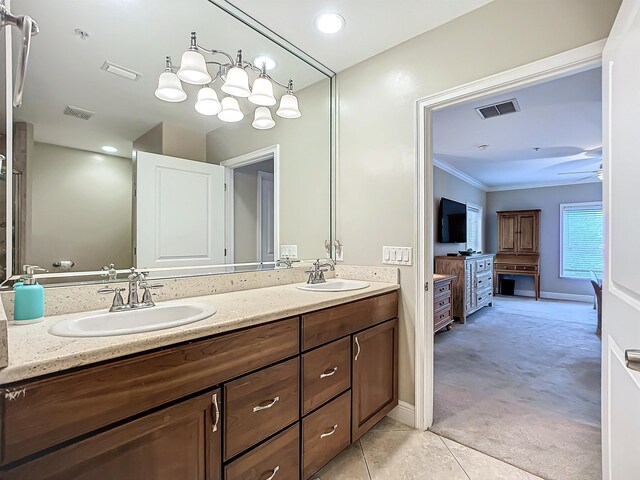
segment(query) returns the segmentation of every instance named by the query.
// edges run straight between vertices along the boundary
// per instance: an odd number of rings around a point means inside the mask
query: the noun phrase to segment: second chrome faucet
[[[129,289],[127,303],[125,303],[121,293],[125,289],[120,287],[110,288],[103,288],[97,291],[102,294],[114,293],[112,305],[109,311],[114,312],[128,311],[133,309],[148,308],[156,306],[152,299],[151,289],[163,288],[163,284],[149,284],[146,279],[147,272],[137,272],[133,266],[128,277],[128,283]],[[142,300],[139,299],[138,289],[143,290]]]

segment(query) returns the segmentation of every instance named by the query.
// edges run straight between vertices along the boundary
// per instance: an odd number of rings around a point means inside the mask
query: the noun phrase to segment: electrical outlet
[[[383,264],[402,265],[408,266],[412,265],[413,253],[413,247],[399,247],[383,246],[383,255],[382,262]]]

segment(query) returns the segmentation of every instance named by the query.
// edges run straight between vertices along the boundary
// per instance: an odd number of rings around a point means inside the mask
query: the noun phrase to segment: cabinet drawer
[[[484,272],[486,269],[486,263],[485,259],[480,259],[476,260],[476,266],[477,272]]]
[[[302,447],[303,479],[307,479],[337,455],[351,443],[350,428],[351,392],[347,391],[339,397],[302,420]]]
[[[276,365],[226,384],[224,388],[224,410],[225,460],[229,459],[299,419],[299,363],[298,358]]]
[[[451,297],[450,295],[446,295],[435,299],[434,302],[434,312],[447,307],[451,305]]]
[[[482,306],[492,302],[492,292],[489,290],[487,290],[483,292],[479,292],[477,295],[477,299],[476,300],[477,306]]]
[[[515,265],[514,268],[515,266],[514,270],[519,271],[536,272],[538,269],[538,267],[534,265]]]
[[[351,380],[350,375],[351,364],[350,341],[349,337],[346,337],[307,353],[302,356],[302,389],[303,411],[305,415],[350,387]]]
[[[434,314],[434,327],[438,325],[441,325],[451,319],[451,311],[450,307],[445,308],[439,311]]]
[[[114,361],[45,379],[25,382],[3,389],[1,397],[4,421],[2,439],[2,465],[73,438],[156,407],[297,354],[299,350],[299,322],[297,317],[248,329],[140,355],[126,359]],[[6,391],[24,391],[11,400]]]
[[[398,313],[398,293],[395,291],[390,293],[311,313],[302,316],[302,338],[303,350],[307,350],[375,325],[396,317]]]
[[[477,281],[477,286],[478,290],[481,290],[487,288],[491,286],[493,280],[491,275],[489,274],[484,274],[486,275],[478,276]]]
[[[449,294],[451,291],[451,282],[448,282],[444,283],[435,283],[434,286],[434,298],[437,297]]]
[[[298,480],[300,475],[300,454],[299,450],[300,424],[298,422],[283,432],[229,464],[225,468],[225,480],[264,480],[269,478],[287,480]]]

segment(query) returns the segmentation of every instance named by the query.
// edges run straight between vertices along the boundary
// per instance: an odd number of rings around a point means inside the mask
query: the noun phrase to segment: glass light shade
[[[223,98],[221,102],[222,110],[218,114],[218,118],[223,121],[231,123],[240,121],[244,118],[244,114],[241,111],[237,99],[228,96]]]
[[[252,122],[252,126],[257,129],[264,130],[269,129],[275,126],[275,122],[272,118],[270,110],[264,106],[259,106],[255,111],[254,121]]]
[[[155,91],[155,96],[163,101],[172,102],[180,102],[185,100],[187,96],[183,89],[179,78],[172,72],[167,71],[162,73],[159,77],[158,87]]]
[[[601,170],[599,170],[596,175],[596,176],[601,182],[603,179],[603,171]]]
[[[227,71],[225,82],[221,88],[222,91],[233,96],[246,98],[250,96],[251,92],[249,88],[248,75],[241,67],[233,67]]]
[[[292,94],[286,94],[281,97],[279,108],[275,113],[279,116],[283,118],[288,118],[292,119],[301,117],[301,113],[298,106],[298,101],[296,96]]]
[[[196,50],[187,50],[182,56],[180,68],[177,73],[178,78],[187,83],[199,85],[203,85],[211,82],[212,78],[208,73],[204,56]]]
[[[212,88],[208,87],[204,87],[199,90],[198,95],[198,99],[195,105],[195,108],[198,113],[209,116],[216,115],[222,110],[222,106],[218,99],[216,92]]]
[[[259,77],[253,82],[252,92],[248,99],[251,102],[260,106],[271,106],[276,104],[277,102],[273,94],[273,86],[269,78]]]

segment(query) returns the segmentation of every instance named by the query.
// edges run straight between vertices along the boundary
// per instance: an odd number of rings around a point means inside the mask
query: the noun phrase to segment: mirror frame
[[[326,66],[282,37],[262,23],[238,8],[222,0],[201,0],[207,1],[226,13],[231,17],[250,28],[318,71],[329,79],[329,100],[330,104],[329,117],[330,126],[329,171],[330,204],[329,209],[329,242],[333,246],[336,229],[336,156],[337,112],[336,73]],[[218,273],[204,272],[200,274],[192,271],[199,269],[219,269],[224,270],[230,267],[256,267],[239,272],[252,271],[260,271],[265,266],[275,266],[277,262],[251,262],[247,263],[202,266],[139,269],[146,272],[159,273],[158,278],[182,278],[196,276],[219,275],[238,272],[228,272],[222,271]],[[6,187],[6,226],[13,225],[13,125],[13,106],[11,101],[6,101],[6,171],[11,173],[11,177],[7,176]],[[61,279],[61,282],[43,284],[44,287],[105,283],[106,272],[102,271],[80,271],[36,274],[35,279]],[[6,264],[5,279],[0,285],[0,291],[11,289],[14,282],[20,278],[21,272],[14,272],[13,245],[13,228],[5,228]],[[3,31],[5,36],[6,60],[6,80],[5,98],[10,99],[13,94],[13,64],[12,31],[8,28]],[[130,269],[117,270],[118,275],[130,273]],[[190,270],[190,275],[180,275],[180,270]],[[163,277],[161,272],[176,272],[174,274]],[[332,247],[330,256],[335,262],[335,252]],[[112,282],[122,282],[124,278],[117,278]],[[299,263],[304,264],[310,260],[301,259]],[[62,280],[76,278],[76,282]]]

